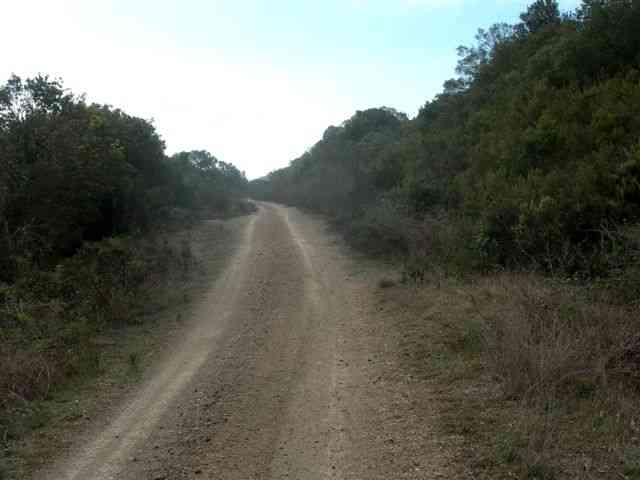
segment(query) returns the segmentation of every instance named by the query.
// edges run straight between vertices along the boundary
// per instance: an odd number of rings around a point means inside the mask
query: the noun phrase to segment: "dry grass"
[[[171,304],[183,304],[183,291],[199,266],[191,248],[190,232],[177,232],[163,238],[148,238],[126,241],[121,239],[109,240],[88,247],[62,264],[54,271],[28,270],[14,286],[0,286],[0,447],[0,480],[3,471],[12,472],[16,461],[14,449],[31,432],[48,424],[52,414],[48,409],[51,398],[67,388],[99,375],[105,367],[104,354],[111,350],[114,340],[149,319],[151,313]],[[129,372],[135,372],[140,365],[137,357],[129,359]]]
[[[427,276],[422,288],[401,287],[385,291],[391,301],[401,306],[405,367],[432,384],[446,406],[440,414],[442,431],[465,437],[467,448],[462,460],[472,469],[476,478],[569,479],[640,479],[640,349],[637,308],[616,304],[586,288],[581,288],[535,275],[501,274],[464,280]]]
[[[482,322],[485,358],[488,368],[498,376],[507,396],[518,398],[538,397],[543,393],[555,395],[569,388],[607,389],[611,381],[630,378],[637,366],[626,362],[637,352],[640,345],[634,312],[611,304],[591,302],[587,294],[579,290],[554,281],[533,276],[500,276],[493,285],[484,287],[482,291],[468,293]]]

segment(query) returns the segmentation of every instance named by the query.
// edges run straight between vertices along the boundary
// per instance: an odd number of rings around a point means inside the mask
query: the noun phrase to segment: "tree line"
[[[65,89],[60,81],[41,76],[24,80],[14,75],[0,89],[0,222],[0,282],[13,282],[19,273],[19,264],[26,262],[47,268],[78,251],[83,244],[111,237],[147,231],[153,226],[187,211],[207,209],[220,213],[229,212],[235,199],[245,195],[248,183],[243,173],[234,166],[217,159],[208,152],[197,150],[166,156],[164,143],[152,123],[106,105],[88,104],[83,96],[77,96]]]
[[[328,127],[321,140],[288,166],[251,183],[253,196],[308,208],[331,215],[356,245],[377,253],[413,252],[417,262],[430,263],[437,257],[456,267],[489,270],[499,268],[534,268],[546,271],[598,275],[614,270],[626,257],[616,254],[627,250],[628,233],[640,220],[640,2],[632,0],[584,0],[576,11],[562,14],[555,0],[537,0],[527,8],[516,25],[498,24],[478,31],[475,45],[458,49],[457,77],[444,82],[443,92],[424,104],[414,120],[388,107],[359,111],[341,125]]]

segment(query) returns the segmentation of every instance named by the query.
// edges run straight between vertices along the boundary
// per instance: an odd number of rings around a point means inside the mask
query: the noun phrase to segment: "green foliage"
[[[521,14],[520,18],[522,22],[522,26],[530,33],[536,33],[543,29],[560,23],[560,13],[558,3],[556,0],[537,0],[527,8],[527,11]]]
[[[86,104],[83,97],[76,97],[64,89],[60,81],[41,76],[23,81],[14,75],[0,90],[0,157],[3,163],[0,178],[0,280],[12,281],[16,278],[18,262],[26,260],[48,269],[60,260],[78,251],[85,242],[146,230],[165,220],[173,209],[206,209],[223,214],[230,210],[235,200],[245,194],[247,182],[243,174],[232,165],[217,160],[207,152],[197,151],[166,157],[162,140],[151,123],[107,106]]]
[[[396,205],[389,201],[384,200],[369,208],[362,216],[350,217],[338,217],[336,223],[344,233],[346,240],[355,247],[371,255],[387,255],[408,254],[413,227],[412,222],[398,212]]]
[[[247,183],[243,174],[233,165],[220,161],[207,151],[178,152],[168,159],[170,169],[174,178],[174,203],[183,208],[198,208],[204,206],[222,212],[227,211],[231,206],[233,197],[244,193]]]
[[[616,242],[603,241],[606,232],[640,222],[640,34],[640,2],[586,0],[574,14],[561,14],[555,0],[537,0],[525,10],[518,25],[497,24],[478,33],[475,46],[459,48],[458,78],[446,82],[442,93],[422,107],[418,116],[411,120],[388,109],[373,109],[358,113],[339,127],[330,127],[320,142],[290,166],[252,184],[254,195],[342,216],[351,238],[357,230],[358,243],[371,251],[371,243],[380,242],[381,250],[387,252],[392,244],[377,231],[389,222],[379,209],[381,198],[394,199],[397,222],[431,222],[444,211],[467,245],[460,255],[447,255],[458,270],[464,260],[470,269],[535,268],[555,273],[600,276],[613,274],[612,266],[622,260],[612,261]],[[419,228],[414,239],[395,243],[398,252],[407,252],[420,238]],[[434,264],[432,253],[427,260],[411,259],[412,263]],[[431,231],[435,239],[447,229]],[[451,243],[456,233],[446,233]],[[379,216],[379,229],[372,226]]]
[[[384,107],[358,112],[339,127],[329,127],[320,141],[301,157],[291,162],[289,167],[271,173],[267,178],[252,182],[251,190],[254,197],[289,203],[335,215],[351,215],[361,211],[362,207],[376,200],[378,193],[394,186],[400,180],[402,159],[406,154],[399,140],[408,135],[407,128],[408,120],[405,114]]]
[[[190,258],[190,249],[175,247],[158,240],[119,238],[84,245],[76,255],[62,261],[54,270],[48,271],[35,268],[33,264],[22,261],[17,281],[12,285],[0,284],[0,430],[3,434],[3,442],[19,436],[34,413],[34,401],[46,399],[51,390],[72,376],[87,373],[94,373],[100,367],[100,338],[110,330],[140,321],[141,316],[153,303],[152,293],[166,292],[173,279],[181,279],[191,268],[193,263],[185,262],[185,252]]]

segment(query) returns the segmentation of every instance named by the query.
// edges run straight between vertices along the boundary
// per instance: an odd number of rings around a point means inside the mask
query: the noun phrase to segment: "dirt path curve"
[[[396,420],[401,410],[393,410],[397,389],[387,390],[377,384],[391,360],[382,359],[385,347],[382,339],[374,340],[366,327],[369,283],[357,281],[354,268],[324,230],[322,222],[292,209],[261,203],[258,213],[246,221],[241,243],[224,271],[196,307],[182,339],[114,415],[67,457],[35,477],[50,480],[74,480],[139,479],[168,480],[194,478],[227,479],[286,479],[441,478],[437,458],[427,474],[407,454],[425,456],[424,446],[402,445],[402,429],[407,429]]]

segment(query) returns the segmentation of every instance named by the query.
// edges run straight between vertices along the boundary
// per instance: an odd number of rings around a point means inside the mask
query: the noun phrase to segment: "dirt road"
[[[411,387],[398,374],[384,338],[370,321],[372,278],[363,276],[327,233],[322,222],[292,209],[261,203],[259,212],[245,221],[241,243],[222,274],[199,301],[185,327],[184,338],[174,346],[129,399],[116,409],[114,416],[97,425],[71,453],[35,477],[49,480],[164,479],[208,478],[213,479],[338,479],[445,478],[447,460],[430,431],[428,414],[417,413]]]

